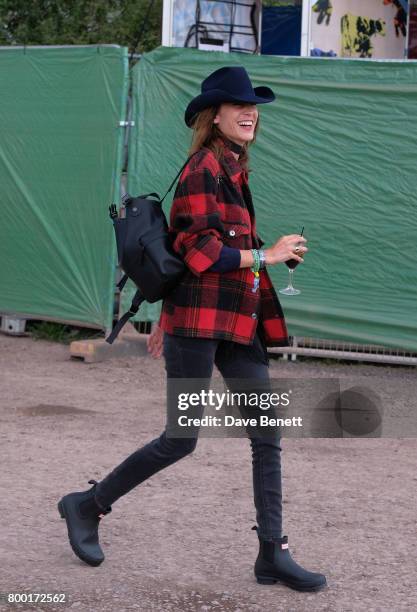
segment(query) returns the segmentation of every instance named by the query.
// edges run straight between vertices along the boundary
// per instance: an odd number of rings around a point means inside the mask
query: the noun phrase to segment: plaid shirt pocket
[[[251,229],[249,224],[238,221],[234,221],[224,220],[223,223],[225,229],[223,235],[222,241],[227,246],[242,250],[251,249]]]

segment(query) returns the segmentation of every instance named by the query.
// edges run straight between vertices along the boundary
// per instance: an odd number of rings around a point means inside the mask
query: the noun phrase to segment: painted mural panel
[[[311,14],[311,26],[310,51],[311,55],[335,56],[353,58],[396,59],[402,59],[406,57],[407,20],[408,4],[405,0],[318,0],[312,3]]]

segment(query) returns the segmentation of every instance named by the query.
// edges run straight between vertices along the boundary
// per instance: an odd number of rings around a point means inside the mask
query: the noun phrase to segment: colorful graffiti
[[[397,10],[393,20],[395,28],[396,36],[398,37],[400,32],[405,38],[407,31],[407,26],[406,28],[407,20],[407,13],[403,5],[405,4],[407,7],[407,2],[405,3],[398,0],[383,0],[383,4],[386,5],[392,4]]]
[[[318,0],[312,7],[312,11],[318,13],[317,20],[317,24],[321,24],[325,20],[325,25],[329,25],[333,9],[332,4],[329,0]]]
[[[353,15],[348,13],[341,18],[342,52],[342,57],[353,57],[368,58],[372,57],[373,46],[371,41],[372,37],[377,35],[386,36],[386,23],[381,19],[371,19],[366,17]]]

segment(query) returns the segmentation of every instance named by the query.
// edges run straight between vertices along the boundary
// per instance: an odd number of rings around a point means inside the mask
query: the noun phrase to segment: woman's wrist
[[[248,267],[252,268],[256,264],[254,255],[252,250],[240,250],[241,257],[240,268]],[[268,263],[273,263],[271,255],[267,253],[268,249],[267,250],[263,249],[258,249],[259,256],[260,270],[264,269]]]
[[[271,249],[264,249],[265,259],[265,264],[268,265],[272,265],[276,263],[277,263],[274,259],[273,255],[272,254]]]
[[[240,268],[251,267],[254,265],[254,257],[251,250],[240,250],[241,257]]]

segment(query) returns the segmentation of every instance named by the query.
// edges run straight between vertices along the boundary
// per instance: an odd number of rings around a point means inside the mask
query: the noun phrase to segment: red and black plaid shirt
[[[190,161],[182,173],[175,192],[170,215],[169,232],[173,233],[173,246],[175,251],[182,256],[187,267],[186,271],[180,282],[163,301],[159,325],[164,331],[175,335],[221,339],[252,345],[258,324],[262,325],[265,343],[269,346],[288,346],[288,334],[281,306],[267,270],[260,271],[259,289],[253,293],[254,275],[249,266],[226,272],[207,271],[219,258],[223,245],[243,250],[261,247],[264,243],[257,234],[255,216],[247,175],[226,145],[223,160],[219,163],[210,149],[202,148]]]

